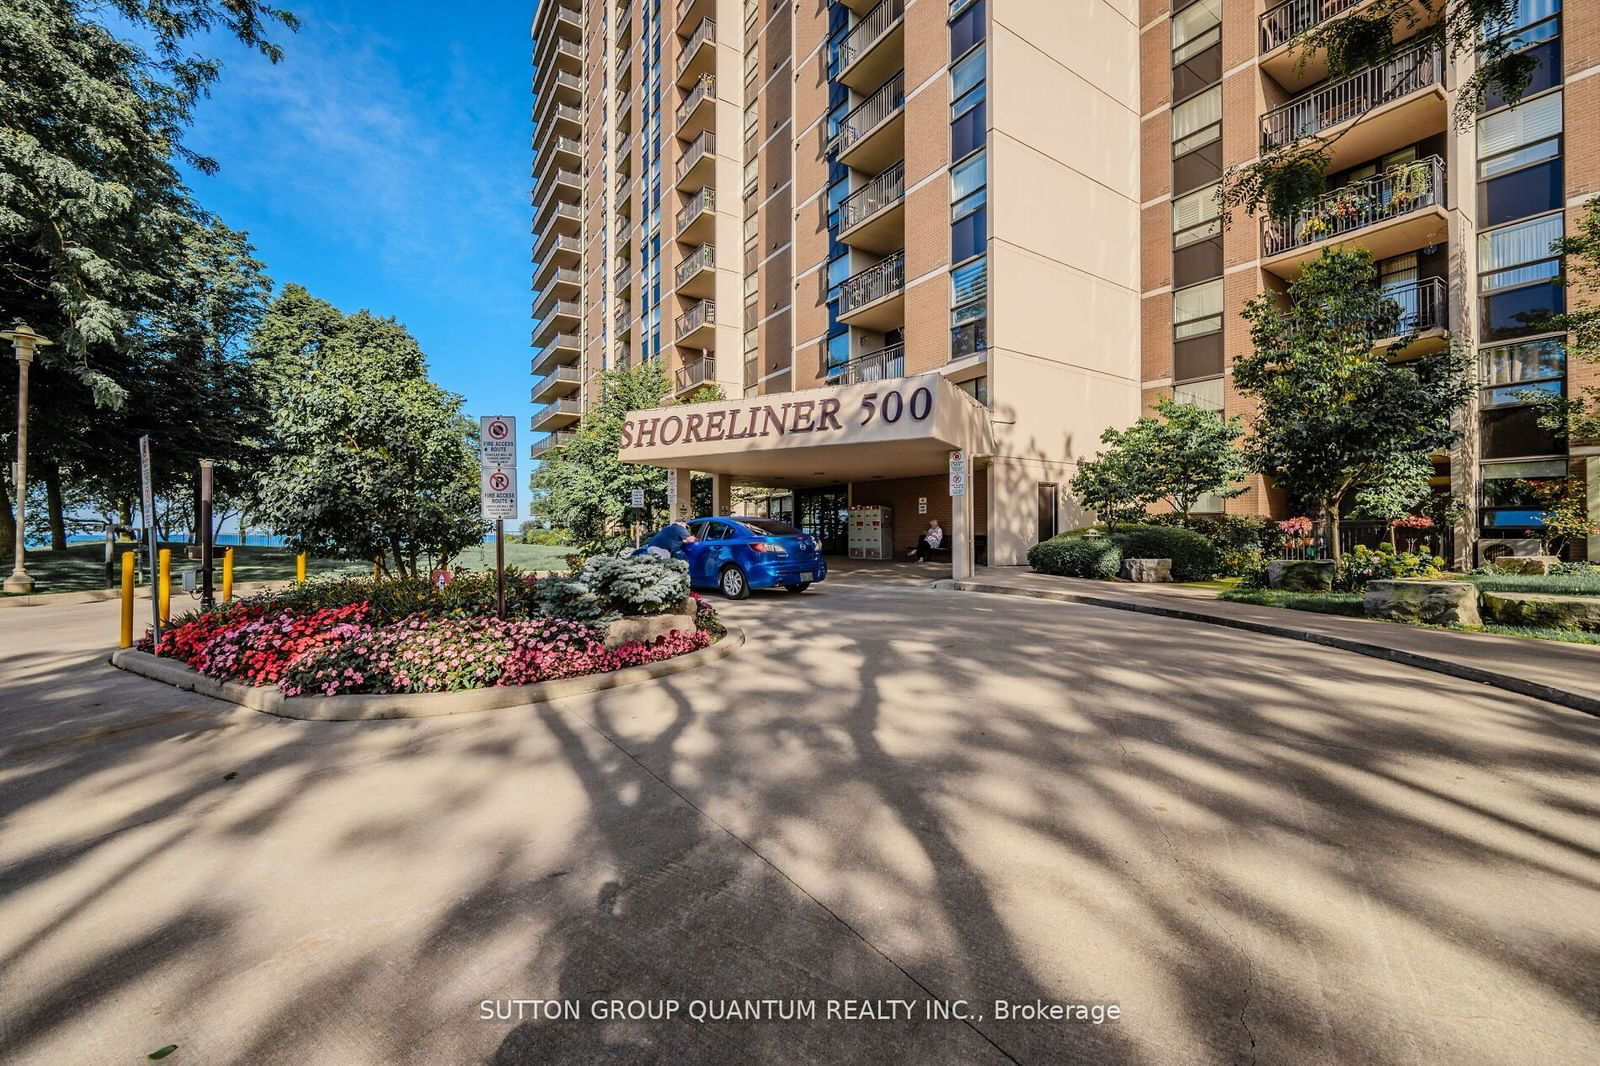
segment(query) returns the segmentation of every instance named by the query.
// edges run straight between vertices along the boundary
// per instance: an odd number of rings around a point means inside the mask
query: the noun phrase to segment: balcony
[[[714,177],[715,169],[715,133],[708,130],[703,132],[683,149],[683,153],[677,162],[675,177],[676,187],[685,191],[710,184]]]
[[[706,384],[714,384],[716,380],[714,355],[710,353],[702,353],[698,358],[685,362],[675,373],[675,392],[680,395]]]
[[[542,337],[552,331],[565,332],[577,331],[581,322],[581,309],[578,302],[546,297],[534,308],[533,315],[540,321],[534,332],[535,344],[540,343]]]
[[[631,54],[623,53],[617,63],[615,70],[615,83],[620,89],[630,85],[631,65],[632,58]]]
[[[1267,219],[1262,224],[1263,267],[1285,279],[1297,277],[1302,266],[1329,244],[1360,246],[1369,249],[1375,258],[1381,259],[1446,240],[1448,230],[1445,212],[1445,176],[1443,162],[1438,155],[1394,168],[1380,176],[1356,182],[1325,194],[1289,220]]]
[[[905,377],[905,350],[903,342],[868,353],[837,367],[829,368],[825,374],[829,384],[847,385]]]
[[[710,18],[703,18],[680,52],[676,69],[677,84],[682,87],[692,84],[698,77],[711,73],[715,68],[716,21]]]
[[[581,195],[565,182],[557,183],[546,182],[539,191],[543,193],[533,209],[533,231],[538,232],[544,231],[551,217],[557,209],[564,206],[576,209]]]
[[[1295,38],[1336,17],[1347,14],[1364,14],[1356,9],[1375,7],[1374,0],[1287,0],[1268,9],[1259,18],[1260,67],[1281,86],[1291,92],[1324,79],[1327,74],[1327,57],[1323,49],[1308,52],[1303,44],[1293,44]],[[1397,9],[1393,25],[1397,43],[1409,39],[1435,22],[1443,5],[1434,0],[1411,0]]]
[[[631,291],[632,281],[632,271],[630,266],[624,265],[615,272],[614,279],[614,293],[619,297],[623,297]]]
[[[904,320],[904,252],[898,251],[878,263],[846,279],[840,286],[838,321],[879,332],[902,325]]]
[[[706,238],[710,237],[714,229],[715,189],[707,186],[699,189],[692,199],[679,210],[676,216],[676,238],[687,243],[703,243]]]
[[[1388,290],[1384,294],[1400,306],[1400,314],[1396,335],[1379,341],[1374,347],[1389,348],[1401,337],[1415,335],[1410,343],[1391,354],[1401,358],[1409,358],[1441,350],[1449,343],[1448,285],[1442,277],[1435,276]]]
[[[580,404],[574,399],[557,399],[533,410],[530,426],[537,432],[546,433],[569,426],[578,421],[580,414]]]
[[[570,261],[564,266],[547,256],[544,260],[535,260],[538,264],[534,273],[533,284],[535,290],[544,292],[556,284],[556,277],[566,274],[576,275],[581,255],[580,244],[576,241],[570,241],[575,258],[568,255],[567,249],[560,249],[558,258],[566,258]],[[557,238],[561,240],[571,240],[567,238]]]
[[[538,50],[535,57],[541,74],[550,69],[578,76],[582,73],[583,48],[575,41],[564,38],[558,38]]]
[[[1428,45],[1407,50],[1392,60],[1315,89],[1262,116],[1260,137],[1264,148],[1282,147],[1302,138],[1339,134],[1330,146],[1329,172],[1337,171],[1406,144],[1415,143],[1448,127],[1448,107],[1442,81],[1442,57]]]
[[[568,104],[557,102],[548,108],[540,123],[541,129],[553,129],[557,132],[576,137],[582,134],[582,113],[580,108]]]
[[[583,97],[583,82],[579,76],[563,71],[558,71],[552,75],[535,79],[536,109],[536,117],[542,115],[538,108],[549,108],[554,102],[574,106],[581,105]]]
[[[848,196],[840,205],[839,241],[849,246],[882,255],[904,245],[904,160],[897,162]]]
[[[547,215],[542,218],[538,224],[544,232],[554,231],[571,236],[576,236],[581,232],[582,222],[582,213],[576,204],[561,200],[556,200]]]
[[[535,162],[535,173],[541,173],[552,163],[567,169],[574,169],[581,166],[581,144],[577,140],[562,136],[551,137],[542,147]]]
[[[611,359],[610,368],[616,368],[625,367],[630,364],[630,354],[628,345],[625,342],[614,346]]]
[[[904,0],[882,0],[861,18],[837,44],[837,80],[858,92],[867,92],[904,66]]]
[[[576,434],[568,429],[549,433],[534,441],[530,447],[530,458],[534,460],[540,459],[552,450],[570,442]]]
[[[714,337],[715,315],[715,302],[711,300],[701,299],[675,320],[674,343],[691,347],[709,348]]]
[[[536,377],[541,377],[553,370],[558,366],[576,364],[581,356],[580,338],[575,334],[556,334],[531,361],[531,373]]]
[[[683,140],[691,140],[700,133],[714,128],[715,122],[716,78],[710,75],[703,75],[676,109],[675,118],[676,135]]]
[[[539,290],[542,296],[555,296],[563,298],[577,296],[581,291],[581,273],[573,269],[559,268],[551,273],[549,278]]]
[[[631,187],[625,183],[616,191],[614,203],[616,214],[622,218],[631,217],[632,200]]]
[[[615,239],[613,247],[613,255],[617,257],[631,257],[631,248],[633,236],[633,227],[630,219],[624,218],[619,220],[615,230]]]
[[[677,265],[675,272],[675,288],[679,295],[700,298],[713,296],[715,288],[715,253],[712,245],[700,245],[691,252]]]
[[[630,307],[624,306],[622,310],[617,312],[613,320],[613,329],[614,335],[620,338],[631,336],[633,320]]]
[[[615,148],[615,165],[620,170],[625,169],[631,158],[632,139],[630,134],[625,134],[618,137]]]
[[[685,33],[688,26],[698,24],[698,20],[702,20],[713,13],[715,8],[715,0],[679,0],[677,7],[677,15],[676,30],[681,35]]]
[[[535,383],[531,391],[531,403],[540,404],[577,392],[580,387],[582,378],[580,369],[575,366],[563,366],[555,369]]]
[[[542,266],[577,267],[581,264],[582,249],[581,244],[577,239],[559,234],[553,230],[546,230],[539,236],[534,249],[534,258]]]
[[[904,157],[904,74],[897,74],[844,117],[830,147],[837,152],[840,162],[855,169],[875,173],[881,171],[894,161]]]

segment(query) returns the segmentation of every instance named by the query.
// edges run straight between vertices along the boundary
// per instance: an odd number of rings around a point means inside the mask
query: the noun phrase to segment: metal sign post
[[[633,521],[635,549],[639,548],[641,540],[641,530],[645,505],[645,491],[641,488],[632,488],[630,492],[630,507],[633,512]]]
[[[496,617],[504,617],[504,519],[517,516],[516,433],[515,417],[509,416],[485,416],[480,419],[480,490],[481,518],[494,521],[496,549]]]
[[[214,461],[200,460],[200,486],[201,490],[200,519],[201,550],[200,569],[200,600],[202,610],[211,610],[215,605],[213,577],[214,550],[212,529],[214,496]]]
[[[142,435],[139,439],[141,482],[141,508],[149,570],[149,585],[151,597],[152,627],[154,638],[152,650],[158,648],[161,634],[158,583],[156,568],[156,551],[153,509],[154,505],[150,441],[149,435]]]

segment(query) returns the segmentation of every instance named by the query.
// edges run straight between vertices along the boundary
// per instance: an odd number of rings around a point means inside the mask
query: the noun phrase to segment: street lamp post
[[[35,583],[25,569],[25,548],[26,474],[29,368],[36,350],[54,343],[34,332],[27,324],[18,323],[12,330],[0,331],[0,339],[11,340],[19,366],[17,444],[15,491],[16,489],[14,564],[13,572],[4,580],[4,592],[26,594],[32,591]]]

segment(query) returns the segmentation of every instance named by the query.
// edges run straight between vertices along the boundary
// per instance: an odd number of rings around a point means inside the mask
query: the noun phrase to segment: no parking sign
[[[517,516],[516,503],[515,468],[509,471],[499,466],[492,467],[485,465],[480,472],[481,515],[486,520],[513,518]]]

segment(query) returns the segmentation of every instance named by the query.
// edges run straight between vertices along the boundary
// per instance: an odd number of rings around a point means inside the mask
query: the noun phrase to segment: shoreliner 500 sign
[[[623,450],[746,440],[754,438],[847,434],[855,427],[892,426],[905,420],[915,423],[926,422],[933,413],[934,394],[930,385],[909,385],[905,388],[888,388],[845,397],[835,395],[751,403],[730,407],[717,404],[692,405],[681,414],[672,410],[636,412],[624,424],[619,449]],[[822,443],[814,438],[806,443]]]

